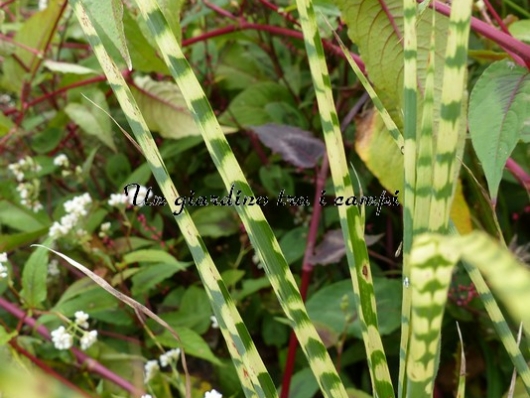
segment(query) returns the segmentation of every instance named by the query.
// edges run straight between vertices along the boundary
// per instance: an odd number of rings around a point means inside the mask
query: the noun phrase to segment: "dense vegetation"
[[[285,2],[205,0],[201,1],[159,0],[160,13],[152,1],[49,0],[37,1],[0,1],[0,391],[7,397],[155,397],[326,396],[463,396],[499,398],[514,386],[516,397],[529,395],[530,273],[527,269],[530,213],[530,5],[527,0],[476,3],[468,39],[470,0],[449,5],[429,2],[354,0]],[[525,333],[518,350],[515,342],[520,324]]]

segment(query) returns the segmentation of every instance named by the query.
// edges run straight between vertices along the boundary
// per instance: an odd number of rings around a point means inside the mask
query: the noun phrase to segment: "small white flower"
[[[408,277],[405,277],[403,281],[403,284],[405,288],[409,288],[410,284],[410,281]]]
[[[222,394],[217,391],[214,389],[213,389],[210,391],[205,392],[204,397],[205,398],[222,398]]]
[[[87,349],[94,344],[97,340],[97,331],[95,330],[91,330],[93,331],[85,332],[80,340],[81,347],[82,351]]]
[[[2,263],[7,262],[7,253],[3,252],[4,253],[0,253],[0,279],[2,279],[7,278],[8,274],[8,268]]]
[[[153,377],[156,372],[159,371],[160,368],[157,361],[155,360],[149,360],[145,365],[144,371],[145,373],[144,379],[144,383],[148,383]]]
[[[213,314],[210,318],[212,323],[211,327],[215,329],[219,328],[218,322],[215,316]]]
[[[59,328],[51,332],[52,340],[56,348],[60,350],[66,350],[72,347],[73,341],[72,335],[71,335],[65,330],[64,326],[60,326]]]
[[[140,397],[142,398],[151,398],[153,397],[149,394],[145,394]]]
[[[255,264],[258,269],[262,269],[263,268],[263,264],[261,262],[258,254],[256,253],[255,253],[252,258],[252,262]]]
[[[39,0],[38,3],[38,10],[40,11],[45,10],[48,6],[48,0]]]
[[[146,187],[140,185],[137,189],[129,189],[128,191],[128,195],[126,195],[127,200],[130,205],[143,206],[146,199],[147,198],[148,190]],[[135,194],[136,196],[136,201],[135,198]]]
[[[119,207],[128,203],[128,198],[126,195],[122,194],[111,194],[110,198],[108,202],[109,205],[115,207]]]
[[[168,366],[171,363],[178,360],[180,354],[180,350],[181,349],[177,348],[169,351],[161,355],[159,358],[160,363],[162,367]]]
[[[86,313],[82,311],[76,311],[74,315],[75,317],[75,323],[81,327],[85,329],[86,329],[90,326],[89,325],[87,321],[89,319],[89,315]]]
[[[60,154],[55,157],[53,162],[54,164],[54,165],[62,167],[68,167],[69,163],[69,161],[66,155],[64,154]]]
[[[58,267],[58,261],[54,259],[55,260],[50,261],[50,262],[48,265],[48,275],[54,277],[52,276],[56,276],[60,274],[60,271]]]
[[[102,232],[108,232],[111,226],[111,223],[109,222],[105,222],[107,223],[103,223],[100,228]]]
[[[8,274],[8,268],[2,264],[0,262],[0,279],[2,279],[7,278]]]

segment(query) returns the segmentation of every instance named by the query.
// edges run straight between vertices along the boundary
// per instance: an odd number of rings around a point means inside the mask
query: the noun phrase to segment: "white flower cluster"
[[[180,355],[181,350],[178,348],[169,351],[163,354],[159,357],[160,365],[163,367],[167,366],[171,363],[177,361]]]
[[[8,268],[3,263],[7,262],[7,253],[3,252],[5,253],[0,253],[0,279],[2,279],[7,278],[8,274]]]
[[[214,389],[213,389],[210,391],[205,392],[204,397],[205,398],[222,398],[222,394],[217,391]]]
[[[110,229],[111,225],[111,223],[110,222],[106,222],[100,225],[100,231],[98,235],[100,238],[104,238],[107,237],[107,234]]]
[[[48,265],[48,269],[47,272],[50,277],[54,277],[60,274],[60,271],[58,267],[58,261],[54,259],[53,261],[52,259]]]
[[[26,177],[26,173],[36,173],[42,170],[41,166],[34,161],[31,157],[27,156],[25,158],[21,159],[16,163],[11,164],[7,167],[15,176],[15,177],[18,182],[17,190],[21,199],[21,204],[26,207],[36,212],[40,211],[43,207],[38,199],[40,188],[40,183],[38,179],[34,178],[24,181]]]
[[[51,332],[52,340],[55,347],[59,350],[66,350],[72,347],[73,341],[73,336],[67,332],[64,326],[60,326],[59,328]]]
[[[137,189],[128,189],[128,196],[123,193],[111,194],[108,204],[114,207],[118,207],[126,205],[130,205],[143,206],[148,194],[148,189],[143,186],[137,186]],[[136,201],[134,200],[136,195]]]
[[[151,360],[147,361],[144,367],[144,374],[145,372],[144,381],[146,384],[153,378],[156,372],[160,370],[160,366],[165,367],[177,361],[182,351],[178,348],[167,351],[159,357],[159,362],[156,360]]]
[[[210,318],[212,323],[211,327],[215,329],[218,329],[219,327],[217,319],[213,314]]]
[[[60,222],[54,222],[50,228],[49,235],[54,238],[58,238],[66,235],[79,223],[80,219],[87,216],[88,212],[87,209],[92,202],[90,194],[86,193],[64,203],[64,208],[68,214],[67,214],[61,218]],[[86,233],[83,229],[78,229],[77,231],[78,235],[85,235]]]
[[[69,161],[66,155],[64,154],[60,154],[56,156],[53,161],[54,165],[61,167],[65,167],[65,168],[69,166]]]
[[[154,360],[148,360],[144,367],[145,376],[144,374],[144,383],[148,383],[154,376],[159,370],[160,368],[158,364],[158,361]]]
[[[58,350],[66,350],[72,347],[73,343],[73,335],[66,330],[64,326],[60,326],[60,327],[51,332],[52,341]],[[81,330],[82,334],[80,340],[80,345],[82,350],[86,350],[97,341],[97,330],[88,331],[86,330]],[[88,322],[89,315],[80,310],[75,313],[75,324],[77,328],[88,329],[89,325]]]

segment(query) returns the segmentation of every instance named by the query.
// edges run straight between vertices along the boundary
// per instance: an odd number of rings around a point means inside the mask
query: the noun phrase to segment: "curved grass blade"
[[[327,351],[309,318],[294,278],[281,251],[280,247],[260,208],[256,206],[236,206],[237,211],[245,227],[252,244],[256,251],[282,307],[290,321],[304,353],[324,395],[330,397],[347,397],[346,392]],[[163,58],[181,91],[190,110],[193,114],[202,134],[208,150],[222,178],[227,191],[233,186],[244,195],[254,196],[239,165],[234,156],[206,97],[156,1],[152,0],[135,1],[161,51]]]
[[[457,391],[456,398],[465,398],[466,364],[464,345],[461,331],[458,322],[456,322],[457,330],[459,338],[460,344],[460,359],[459,374],[457,386]]]
[[[232,358],[246,396],[273,397],[277,396],[276,389],[260,358],[247,330],[203,242],[186,208],[176,219],[196,264],[224,338]],[[72,0],[73,7],[80,24],[88,39],[126,116],[138,142],[149,163],[155,177],[163,193],[166,198],[180,197],[172,182],[161,156],[131,93],[116,65],[107,53],[95,31],[89,18],[84,10],[80,0]],[[172,201],[168,200],[170,209],[175,215],[178,210]]]
[[[386,357],[378,329],[377,311],[375,305],[374,289],[367,249],[364,239],[364,226],[361,216],[357,207],[349,206],[339,206],[339,216],[343,234],[347,249],[347,256],[357,308],[361,325],[361,330],[365,347],[374,395],[381,397],[394,397],[394,392],[388,368]],[[321,119],[328,157],[335,160],[329,163],[336,196],[346,198],[354,195],[350,174],[348,170],[341,132],[332,94],[331,84],[313,7],[311,0],[297,0],[297,6],[300,16],[305,46],[307,53]],[[401,137],[398,131],[394,129],[395,138],[398,143]],[[342,47],[348,59],[352,59],[348,52]],[[384,115],[384,108],[381,108]],[[351,65],[356,70],[356,66]]]
[[[497,296],[502,300],[516,321],[522,320],[526,333],[530,332],[530,315],[527,309],[530,298],[530,271],[522,264],[518,262],[510,252],[483,232],[474,232],[465,236],[447,236],[431,233],[421,235],[414,241],[411,254],[412,275],[411,273],[412,304],[411,320],[412,330],[407,368],[409,385],[406,391],[411,397],[432,395],[436,355],[444,309],[447,298],[447,292],[453,268],[458,260],[462,260],[485,275]],[[495,323],[500,322],[498,318],[491,318]]]

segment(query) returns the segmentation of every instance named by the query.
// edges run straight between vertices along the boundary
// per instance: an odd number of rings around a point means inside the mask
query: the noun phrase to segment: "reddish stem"
[[[316,177],[314,204],[307,240],[306,249],[304,255],[302,269],[302,277],[300,290],[303,302],[305,302],[312,274],[313,268],[311,262],[318,233],[318,227],[321,219],[322,207],[319,203],[321,192],[325,188],[325,183],[329,170],[329,161],[326,153],[324,153],[321,167]],[[283,376],[280,398],[288,398],[290,388],[290,384],[294,370],[298,342],[295,333],[291,331],[285,369]]]
[[[527,191],[530,191],[530,175],[524,171],[524,169],[516,163],[513,159],[509,158],[506,163],[506,167],[522,185]]]
[[[215,37],[224,35],[242,30],[252,30],[265,31],[280,36],[285,36],[303,40],[303,33],[298,31],[274,26],[254,23],[250,23],[242,20],[238,25],[233,25],[213,30],[195,37],[188,39],[182,41],[182,45],[186,46]],[[341,48],[324,39],[322,42],[325,49],[336,55],[345,59],[346,57]],[[363,62],[357,54],[350,53],[354,60],[362,71],[365,73],[365,67]]]
[[[484,0],[484,2],[488,10],[495,20],[503,32],[511,36],[511,34],[501,18],[491,4],[489,0]]]
[[[102,377],[122,388],[135,396],[139,396],[145,393],[144,392],[126,380],[122,378],[80,350],[74,347],[71,350],[80,366],[85,366],[88,371],[98,374]],[[42,325],[38,325],[37,320],[31,317],[28,317],[26,313],[13,304],[1,297],[0,298],[0,307],[17,318],[24,321],[22,322],[34,329],[42,336],[48,340],[51,340],[49,331]]]
[[[471,20],[471,28],[475,31],[481,34],[487,38],[495,42],[500,46],[504,48],[507,52],[511,52],[522,59],[514,58],[521,66],[525,66],[530,70],[530,45],[524,43],[503,32],[498,31],[484,22],[476,18],[472,17]],[[433,2],[435,9],[443,15],[450,16],[451,8],[446,5],[439,2]]]

